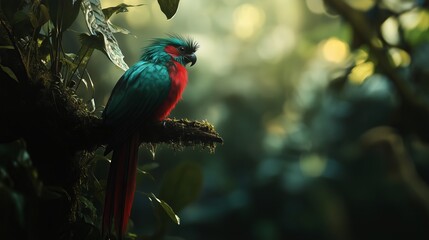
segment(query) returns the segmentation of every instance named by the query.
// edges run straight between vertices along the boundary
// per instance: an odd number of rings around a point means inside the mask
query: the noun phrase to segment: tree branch
[[[146,143],[157,144],[161,143],[174,145],[175,147],[198,146],[212,150],[214,150],[216,144],[222,144],[223,140],[210,123],[206,121],[192,121],[185,119],[168,119],[161,122],[155,122],[144,124],[140,130],[140,139],[141,143]],[[80,139],[86,139],[89,141],[79,141],[75,146],[76,150],[88,150],[107,144],[107,140],[111,130],[104,127],[101,119],[97,118],[91,119],[93,126],[89,129],[93,130],[82,132],[82,135],[78,134],[76,135]]]

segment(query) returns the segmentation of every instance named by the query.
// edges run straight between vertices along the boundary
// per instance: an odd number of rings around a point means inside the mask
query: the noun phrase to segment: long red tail
[[[116,233],[117,235],[117,239],[122,239],[125,232],[130,214],[135,192],[138,155],[139,139],[139,135],[135,133],[135,135],[119,147],[115,148],[114,149],[108,177],[107,185],[105,195],[105,202],[102,223],[102,230],[103,240],[107,236],[111,236],[112,220],[113,218]]]

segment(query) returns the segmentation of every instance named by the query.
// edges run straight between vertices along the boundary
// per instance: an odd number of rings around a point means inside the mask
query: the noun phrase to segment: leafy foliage
[[[4,66],[0,64],[0,69],[4,72],[12,79],[16,81],[18,81],[18,80],[15,74],[9,67],[5,66]]]
[[[194,163],[190,162],[183,162],[173,169],[168,171],[165,176],[160,191],[160,197],[166,201],[169,202],[173,209],[176,209],[176,211],[180,211],[187,205],[193,201],[197,198],[201,190],[202,186],[202,173],[200,167]]]
[[[44,14],[43,20],[47,21],[51,20],[54,26],[62,31],[66,31],[73,23],[77,18],[82,0],[72,1],[62,1],[48,0],[48,8],[49,15]],[[40,13],[44,13],[46,6],[42,4],[40,6]],[[45,22],[43,24],[39,24],[39,26],[43,25]]]
[[[102,10],[100,0],[83,0],[82,5],[83,13],[84,13],[87,25],[92,35],[102,34],[105,44],[104,48],[109,58],[112,62],[123,70],[127,70],[128,68],[127,64],[123,60],[124,57],[112,32],[110,29]]]
[[[123,3],[122,3],[118,5],[113,7],[110,7],[102,9],[104,15],[106,19],[110,19],[110,17],[114,14],[122,13],[127,12],[129,7],[137,7],[142,6],[145,4],[131,5]]]
[[[18,109],[19,114],[30,114],[34,112],[48,117],[34,120],[39,129],[26,135],[25,132],[34,130],[31,124],[18,133],[1,132],[1,141],[12,143],[0,144],[0,209],[2,213],[0,220],[0,238],[15,239],[30,239],[48,235],[54,239],[101,239],[99,226],[105,180],[95,173],[100,166],[109,162],[107,158],[93,153],[93,149],[87,149],[89,152],[73,149],[70,144],[63,145],[76,129],[80,128],[79,118],[90,120],[82,124],[90,124],[99,120],[95,116],[89,117],[95,109],[94,96],[96,88],[86,67],[95,49],[105,53],[114,64],[124,70],[128,69],[118,43],[113,34],[118,32],[128,34],[129,30],[113,25],[109,19],[112,15],[127,12],[128,8],[141,6],[144,4],[130,5],[123,3],[116,6],[102,9],[100,0],[40,1],[4,1],[0,2],[1,11],[0,64],[0,71],[2,91],[1,100],[16,99],[20,102],[29,101],[34,109]],[[175,212],[183,208],[196,198],[201,186],[202,177],[199,167],[187,164],[195,173],[184,170],[182,165],[173,175],[168,176],[170,183],[196,181],[184,198],[170,199],[174,208],[164,199],[159,198],[151,191],[145,195],[154,203],[154,212],[161,221],[156,229],[165,229],[154,233],[153,239],[164,236],[166,223],[164,216],[168,217],[173,223],[180,224],[180,218]],[[68,53],[63,51],[63,36],[77,20],[80,10],[83,14],[90,33],[80,33],[80,50],[75,53]],[[210,124],[186,121],[186,125],[197,124],[195,130],[208,131],[221,140]],[[156,168],[158,164],[147,164],[140,169],[141,174],[155,180],[150,171]],[[77,97],[76,92],[83,87],[91,96],[89,103]],[[70,129],[65,129],[64,135],[57,135],[65,125],[62,120],[71,121]],[[2,130],[10,124],[8,120],[14,118],[8,116],[6,120],[0,122]],[[55,125],[55,132],[41,130],[48,125]],[[186,190],[183,184],[174,193],[180,196],[179,190]],[[165,123],[171,127],[178,126],[178,122]],[[60,116],[61,120],[55,120],[49,113]],[[190,137],[184,145],[192,145]],[[20,98],[23,90],[28,96]],[[73,139],[73,141],[87,141],[87,139]],[[41,109],[46,109],[46,113],[36,112]],[[129,237],[138,236],[130,231]],[[181,132],[186,127],[179,125]],[[10,104],[12,108],[21,104]],[[17,71],[14,69],[22,69],[28,72]],[[31,134],[38,135],[32,140]],[[9,88],[11,92],[3,95]],[[16,140],[17,135],[24,138]],[[37,139],[43,135],[43,141]],[[35,158],[30,160],[30,153]],[[26,144],[30,145],[28,153]],[[12,110],[7,106],[6,111]]]
[[[175,14],[177,11],[179,3],[180,0],[158,0],[161,10],[165,15],[168,18],[166,19],[171,19]]]
[[[8,238],[24,238],[32,233],[29,227],[33,223],[33,219],[29,218],[30,214],[38,196],[40,196],[42,186],[33,167],[27,153],[24,148],[22,142],[16,142],[9,144],[0,144],[0,171],[1,175],[0,180],[0,207],[3,215],[0,221],[1,226],[0,231],[0,236]]]

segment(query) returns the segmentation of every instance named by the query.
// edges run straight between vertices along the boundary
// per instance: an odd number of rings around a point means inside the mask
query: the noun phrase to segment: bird
[[[167,118],[181,98],[188,81],[187,65],[193,66],[197,60],[195,53],[199,46],[193,39],[177,35],[169,35],[164,38],[155,38],[143,49],[143,53],[138,61],[127,70],[123,74],[115,85],[102,113],[102,120],[104,125],[111,133],[107,141],[105,155],[113,152],[107,180],[102,221],[102,233],[103,239],[110,238],[113,228],[116,233],[117,239],[123,239],[127,226],[133,202],[136,184],[136,179],[140,133],[142,126],[151,122],[161,122]]]

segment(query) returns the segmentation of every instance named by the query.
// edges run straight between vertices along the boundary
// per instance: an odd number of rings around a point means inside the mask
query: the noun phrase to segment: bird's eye
[[[179,51],[184,52],[185,51],[185,47],[181,46],[179,46],[178,49]]]

